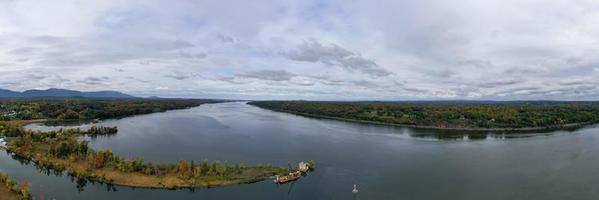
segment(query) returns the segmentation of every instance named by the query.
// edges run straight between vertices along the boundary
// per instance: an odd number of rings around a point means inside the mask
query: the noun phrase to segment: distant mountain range
[[[99,91],[85,92],[73,90],[51,88],[46,90],[27,90],[23,92],[18,92],[4,89],[0,89],[0,98],[5,98],[10,97],[17,98],[40,97],[72,97],[95,98],[136,98],[136,97],[116,91]]]

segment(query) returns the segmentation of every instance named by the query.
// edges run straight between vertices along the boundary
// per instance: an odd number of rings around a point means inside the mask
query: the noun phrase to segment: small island
[[[469,131],[505,131],[511,133],[516,133],[522,131],[543,131],[572,128],[576,128],[599,122],[599,102],[565,102],[543,101],[518,101],[514,102],[486,101],[448,101],[394,102],[344,102],[322,101],[255,101],[248,104],[271,110],[290,113],[304,116],[357,122],[379,124],[418,128]]]

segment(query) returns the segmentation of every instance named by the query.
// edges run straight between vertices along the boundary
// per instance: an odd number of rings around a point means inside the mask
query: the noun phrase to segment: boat
[[[289,175],[279,176],[280,175],[275,176],[275,178],[274,182],[278,184],[282,184],[299,179],[301,175],[301,171],[297,171],[287,174]]]

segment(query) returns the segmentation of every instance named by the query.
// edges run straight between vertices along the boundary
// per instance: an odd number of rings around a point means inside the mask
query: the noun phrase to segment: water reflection
[[[7,156],[0,154],[0,169],[19,180],[32,180],[32,192],[61,199],[399,199],[598,199],[596,190],[599,186],[599,129],[595,127],[546,133],[471,133],[415,129],[363,124],[308,118],[265,110],[240,103],[204,105],[197,108],[98,122],[98,126],[119,126],[119,134],[108,137],[89,138],[91,147],[98,149],[111,149],[117,154],[129,158],[138,156],[147,161],[158,162],[176,162],[182,159],[188,160],[215,159],[249,165],[264,163],[283,166],[300,160],[311,159],[317,161],[317,169],[311,174],[292,184],[278,185],[265,181],[252,184],[203,189],[167,190],[135,189],[118,186],[109,186],[88,180],[71,179],[67,173],[43,169],[38,173],[35,167],[23,165]],[[359,195],[352,195],[352,184],[359,184]]]
[[[516,132],[502,131],[475,131],[453,130],[444,130],[417,128],[411,128],[372,124],[368,124],[348,122],[339,121],[319,118],[315,118],[315,119],[352,126],[372,126],[381,129],[387,129],[391,131],[381,131],[381,134],[391,134],[407,136],[413,139],[435,140],[444,141],[465,141],[488,140],[499,140],[525,138],[573,133],[581,129],[589,128],[593,128],[596,126],[579,127],[560,130],[530,131],[520,131]],[[109,125],[116,120],[96,121],[89,120],[85,121],[60,121],[56,120],[42,123],[34,123],[26,125],[25,128],[35,131],[49,131],[73,128],[87,129],[95,125]]]

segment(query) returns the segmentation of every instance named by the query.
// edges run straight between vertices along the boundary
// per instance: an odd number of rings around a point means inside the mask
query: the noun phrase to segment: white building
[[[298,165],[298,169],[303,172],[305,172],[309,170],[309,166],[308,163],[304,162],[300,162]]]

